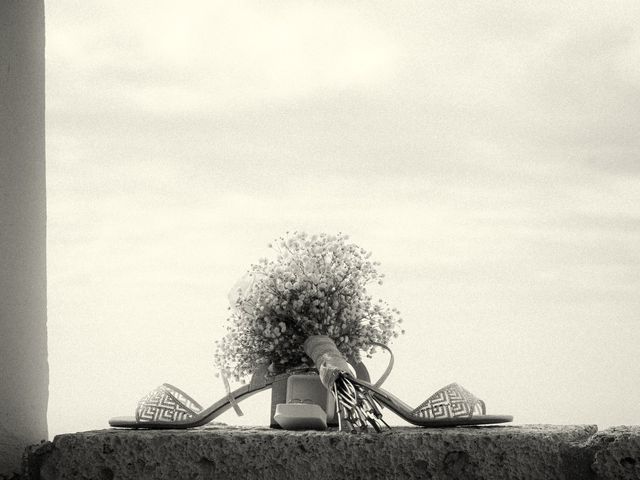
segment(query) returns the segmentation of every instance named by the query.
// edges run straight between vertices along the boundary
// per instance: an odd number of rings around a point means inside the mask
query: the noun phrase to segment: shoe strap
[[[229,382],[224,372],[220,373],[229,402],[238,416],[242,416],[244,415],[238,404],[231,391]]]
[[[385,370],[378,380],[372,385],[375,387],[379,387],[385,382],[392,370],[394,365],[394,356],[392,350],[388,346],[381,343],[375,342],[370,342],[374,345],[382,348],[388,352],[390,356],[388,364]]]

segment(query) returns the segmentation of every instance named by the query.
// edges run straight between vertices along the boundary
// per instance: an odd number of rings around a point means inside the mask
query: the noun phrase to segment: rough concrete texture
[[[595,478],[628,479],[640,479],[640,426],[621,426],[610,428],[594,435],[585,445],[593,456],[592,469],[595,474]]]
[[[262,428],[214,426],[190,430],[140,431],[115,429],[60,435],[30,452],[24,478],[46,480],[63,479],[288,479],[366,478],[371,479],[401,478],[440,479],[552,479],[574,478],[579,469],[567,453],[570,449],[586,443],[596,431],[596,426],[568,426],[534,425],[429,429],[397,427],[380,434],[350,434],[336,431],[316,432],[310,431],[294,432]]]

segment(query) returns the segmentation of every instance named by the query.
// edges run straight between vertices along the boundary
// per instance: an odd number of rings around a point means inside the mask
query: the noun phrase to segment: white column
[[[48,363],[47,358],[46,307],[46,225],[44,59],[44,0],[0,0],[0,475],[18,471],[24,447],[47,438]]]

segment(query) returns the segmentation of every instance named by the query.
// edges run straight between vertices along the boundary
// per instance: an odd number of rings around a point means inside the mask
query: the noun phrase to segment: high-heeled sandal
[[[205,425],[232,407],[239,416],[243,415],[238,402],[271,387],[273,383],[286,375],[269,375],[265,366],[258,369],[253,374],[249,383],[231,392],[227,378],[222,376],[227,395],[204,410],[201,405],[180,389],[166,383],[160,386],[148,394],[138,402],[135,416],[121,417],[114,417],[108,420],[111,427],[143,429],[185,429]]]
[[[278,375],[269,373],[266,365],[261,365],[253,374],[249,383],[231,391],[227,378],[222,375],[226,393],[224,397],[205,409],[196,401],[186,393],[170,384],[166,383],[156,388],[139,401],[136,410],[135,416],[114,417],[108,420],[111,427],[141,429],[186,429],[201,426],[210,422],[232,407],[239,417],[244,415],[237,403],[259,392],[271,388],[274,383],[286,378],[293,373],[302,373],[316,370],[312,367],[300,368]],[[370,381],[369,373],[363,363],[354,361],[349,361],[356,376],[366,382]],[[392,361],[383,375],[375,384],[380,385],[388,375],[393,365]]]
[[[344,365],[345,360],[331,339],[325,336],[314,336],[306,340],[304,348],[307,355],[311,357],[319,371],[322,383],[333,392],[341,422],[340,429],[346,422],[348,430],[365,430],[370,426],[380,431],[380,422],[386,424],[383,419],[380,406],[386,407],[411,424],[423,427],[445,427],[504,423],[513,421],[512,415],[486,415],[485,403],[456,383],[449,384],[438,391],[417,407],[413,408],[376,384],[354,377]]]

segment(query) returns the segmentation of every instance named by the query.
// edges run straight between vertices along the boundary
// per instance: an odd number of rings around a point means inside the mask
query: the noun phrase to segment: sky
[[[397,364],[385,388],[415,406],[441,387],[455,380],[486,401],[488,413],[513,414],[517,423],[636,424],[640,416],[640,370],[636,345],[640,344],[640,147],[640,2],[476,2],[136,1],[55,0],[46,2],[48,263],[48,314],[50,378],[49,434],[107,427],[108,417],[133,414],[137,400],[164,381],[182,388],[204,405],[225,394],[213,364],[214,342],[225,334],[229,290],[254,261],[269,254],[267,244],[287,231],[345,233],[380,261],[385,283],[371,291],[402,311],[406,334],[392,343]],[[266,392],[243,402],[244,418],[229,412],[217,419],[226,423],[264,425],[268,420],[269,398]],[[382,353],[367,364],[374,373],[384,370]]]

